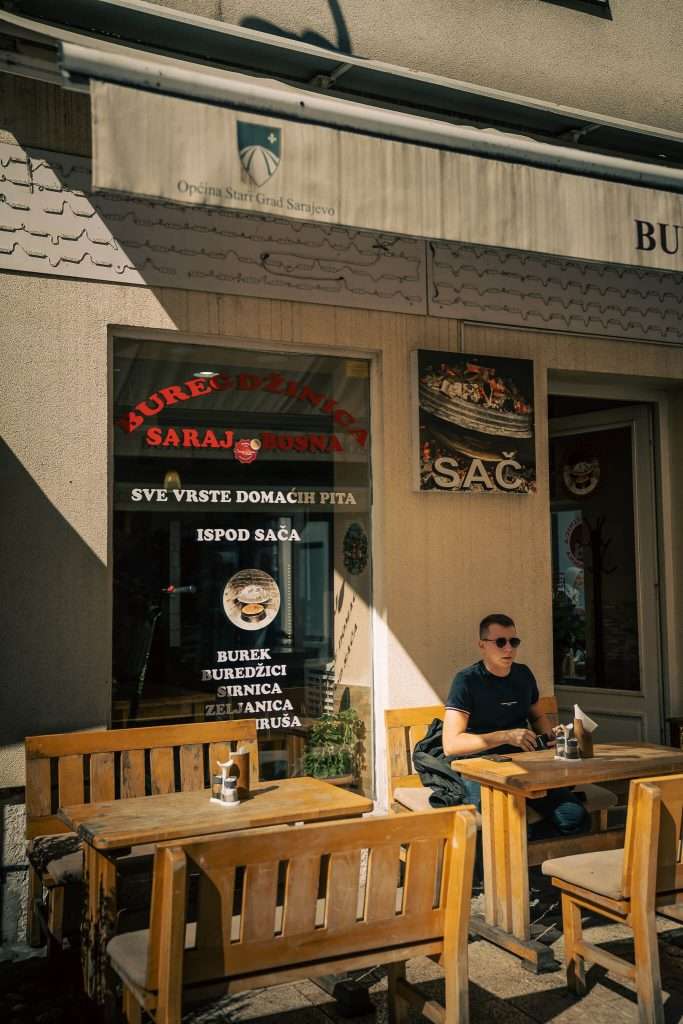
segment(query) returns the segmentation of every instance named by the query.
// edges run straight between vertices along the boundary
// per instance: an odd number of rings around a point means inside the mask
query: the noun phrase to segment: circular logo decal
[[[259,439],[242,439],[237,441],[234,447],[234,457],[240,462],[244,464],[252,463],[256,458],[261,447],[261,443]]]
[[[568,491],[577,496],[585,496],[593,492],[599,483],[601,470],[597,456],[567,463],[563,466],[563,481]]]
[[[256,630],[265,628],[275,619],[280,607],[280,593],[276,581],[268,574],[258,569],[247,569],[239,571],[230,578],[223,589],[222,605],[227,618],[237,627],[244,630]]]
[[[586,526],[580,516],[573,520],[568,526],[565,532],[565,549],[567,557],[576,567],[583,568],[584,563],[583,554],[583,548],[590,540]]]

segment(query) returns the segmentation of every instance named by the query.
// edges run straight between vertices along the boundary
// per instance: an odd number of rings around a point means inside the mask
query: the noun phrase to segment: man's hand
[[[512,746],[528,751],[532,751],[536,749],[536,735],[532,730],[521,728],[506,730],[505,734],[506,738],[505,742]]]

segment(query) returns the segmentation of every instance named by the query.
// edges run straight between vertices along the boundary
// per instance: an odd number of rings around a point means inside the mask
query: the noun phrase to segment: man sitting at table
[[[539,708],[539,693],[537,683],[530,668],[515,661],[520,642],[513,620],[506,614],[490,614],[481,621],[479,629],[481,660],[456,673],[446,704],[443,732],[443,752],[450,757],[466,757],[536,750],[536,735],[553,733],[551,723]],[[533,836],[538,837],[560,833],[566,835],[574,834],[586,827],[587,815],[583,804],[570,788],[550,789],[546,797],[527,801],[544,820],[533,827]],[[465,801],[480,807],[480,783],[463,777],[466,792]]]

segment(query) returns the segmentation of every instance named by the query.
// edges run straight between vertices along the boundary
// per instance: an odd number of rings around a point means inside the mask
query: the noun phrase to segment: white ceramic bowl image
[[[266,572],[256,569],[245,569],[237,572],[228,580],[223,590],[222,601],[223,609],[229,621],[239,628],[245,630],[256,630],[265,628],[275,619],[280,607],[280,593],[276,581]]]

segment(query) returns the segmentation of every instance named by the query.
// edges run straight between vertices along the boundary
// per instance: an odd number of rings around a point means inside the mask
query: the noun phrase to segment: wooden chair
[[[419,776],[413,766],[412,756],[415,744],[424,737],[428,727],[434,718],[444,719],[444,705],[434,705],[422,707],[391,709],[385,711],[385,724],[387,735],[387,773],[389,781],[389,805],[397,812],[423,810],[429,807],[430,791],[422,786]],[[601,831],[607,827],[607,810],[617,804],[617,797],[604,787],[587,784],[576,787],[576,792],[582,793],[587,812],[591,815],[592,830]],[[539,702],[542,711],[557,725],[558,703],[554,697],[542,697]],[[541,821],[540,817],[532,808],[528,808],[527,815],[529,823]]]
[[[465,1024],[468,1020],[468,924],[476,834],[472,808],[462,807],[408,815],[270,829],[266,837],[261,830],[159,845],[155,857],[152,910],[149,930],[116,936],[107,946],[111,964],[124,983],[124,1012],[129,1024],[140,1024],[143,1007],[158,1024],[180,1024],[182,997],[202,986],[228,994],[331,973],[388,963],[390,1020],[404,1022],[406,1002],[424,1010],[431,1020],[448,1024]],[[420,955],[439,957],[445,974],[445,1008],[426,999],[405,980],[405,960]],[[195,921],[188,921],[188,874],[199,872]],[[408,848],[404,871],[400,858],[401,848]],[[243,875],[243,884],[236,891],[236,880]]]
[[[386,735],[387,774],[389,789],[389,805],[395,812],[427,810],[430,806],[429,802],[430,790],[423,787],[419,776],[413,766],[412,755],[416,743],[423,739],[433,719],[444,720],[444,705],[434,705],[408,708],[388,709],[384,712]]]
[[[111,800],[205,787],[218,759],[225,760],[227,753],[239,747],[249,750],[251,777],[258,780],[258,753],[255,720],[240,720],[215,723],[196,723],[174,726],[88,731],[29,737],[25,740],[26,762],[26,833],[28,844],[30,899],[29,944],[40,945],[43,930],[52,944],[61,945],[68,932],[78,932],[80,916],[80,886],[84,869],[79,839],[55,816],[59,806]]]
[[[681,900],[683,889],[683,865],[681,861],[681,832],[683,817],[683,775],[650,778],[631,782],[628,806],[625,845],[623,849],[558,858],[544,862],[542,870],[561,891],[568,988],[581,996],[586,992],[585,961],[596,963],[635,982],[640,1024],[665,1024],[655,918],[657,907],[670,907]],[[581,910],[591,912],[630,927],[634,934],[635,965],[585,940],[582,933]],[[673,916],[680,920],[680,908],[674,908]]]

